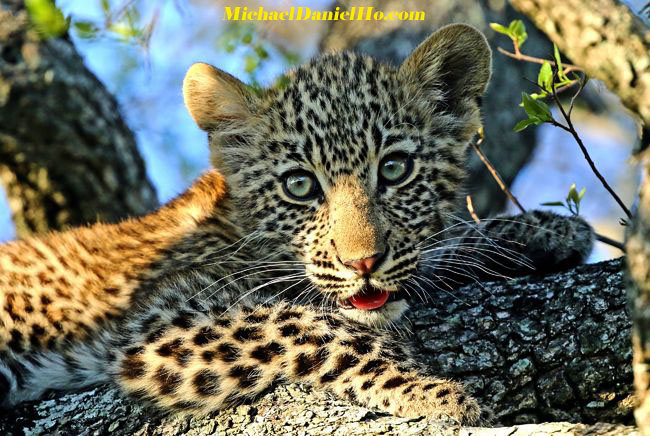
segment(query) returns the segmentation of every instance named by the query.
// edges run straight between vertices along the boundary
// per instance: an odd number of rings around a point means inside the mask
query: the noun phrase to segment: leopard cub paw
[[[423,380],[412,382],[396,393],[391,402],[391,413],[401,417],[414,417],[425,416],[433,418],[450,418],[464,425],[474,425],[482,421],[485,416],[489,416],[489,412],[483,411],[476,400],[466,394],[463,386],[459,383],[443,380]]]

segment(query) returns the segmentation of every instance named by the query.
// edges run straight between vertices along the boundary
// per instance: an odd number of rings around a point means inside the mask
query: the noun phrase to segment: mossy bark
[[[132,133],[123,120],[116,100],[86,66],[67,36],[43,39],[31,28],[22,1],[4,0],[0,6],[0,182],[5,187],[18,237],[100,221],[115,222],[127,216],[144,214],[157,206],[156,191],[148,179]]]

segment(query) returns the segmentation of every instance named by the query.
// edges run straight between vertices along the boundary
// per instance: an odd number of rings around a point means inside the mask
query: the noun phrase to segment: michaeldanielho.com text
[[[312,10],[308,7],[292,7],[288,10],[268,10],[262,6],[256,9],[249,9],[246,7],[230,7],[226,6],[223,20],[234,21],[352,21],[368,21],[375,20],[398,21],[421,21],[425,19],[425,11],[387,11],[387,12],[375,10],[374,7],[352,7],[348,10],[341,10],[339,6],[332,10],[323,11],[321,10]]]

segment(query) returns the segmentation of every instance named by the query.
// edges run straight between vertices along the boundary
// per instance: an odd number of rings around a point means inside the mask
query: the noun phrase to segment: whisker
[[[416,279],[423,280],[431,285],[438,290],[444,292],[462,304],[471,307],[471,305],[457,296],[451,292],[438,286],[438,284],[434,282],[430,279],[426,277],[421,276],[414,274],[411,276]],[[449,287],[449,285],[442,278],[435,274],[434,275],[438,279],[444,284]]]
[[[435,270],[439,269],[437,267],[440,263],[461,266],[468,266],[473,267],[489,276],[500,278],[506,280],[510,280],[513,278],[497,271],[489,268],[481,264],[474,262],[470,262],[465,260],[455,261],[446,259],[444,260],[440,260],[430,264],[425,262],[424,264],[430,266]]]
[[[286,278],[292,276],[288,276],[279,279],[275,279],[270,281],[266,283],[255,287],[245,293],[227,308],[224,310],[220,316],[224,315],[231,309],[245,298],[258,290],[270,285],[283,282],[284,281],[291,281]],[[297,280],[300,276],[296,277]],[[305,279],[305,276],[301,281]]]
[[[251,271],[258,270],[253,273],[237,278],[244,278],[263,273],[267,272],[290,271],[300,271],[304,269],[300,268],[269,268],[265,265],[261,266],[256,266],[241,270],[235,272],[220,278],[209,285],[205,287],[187,299],[188,301],[196,297],[205,291],[223,280],[227,280],[231,277],[247,272]],[[230,284],[234,283],[234,280],[227,283]],[[215,294],[214,293],[210,295],[210,297]]]
[[[458,253],[460,251],[467,253],[473,253],[489,259],[496,262],[493,257],[488,256],[488,254],[495,254],[506,260],[523,267],[534,269],[532,261],[526,256],[503,247],[502,250],[495,250],[478,246],[476,245],[485,245],[492,246],[488,244],[474,244],[462,245],[461,244],[454,246],[436,248],[422,251],[421,254],[426,255],[438,251],[443,252],[438,256],[455,256],[453,255],[464,256]],[[429,259],[433,258],[433,256],[426,256],[425,258]],[[498,263],[500,265],[505,267],[505,265]]]

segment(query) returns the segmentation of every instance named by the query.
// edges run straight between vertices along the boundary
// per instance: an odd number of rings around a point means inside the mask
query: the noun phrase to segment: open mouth
[[[375,310],[381,308],[390,300],[397,300],[396,293],[380,289],[370,285],[365,285],[360,292],[345,300],[338,300],[338,304],[339,308],[344,309]]]

